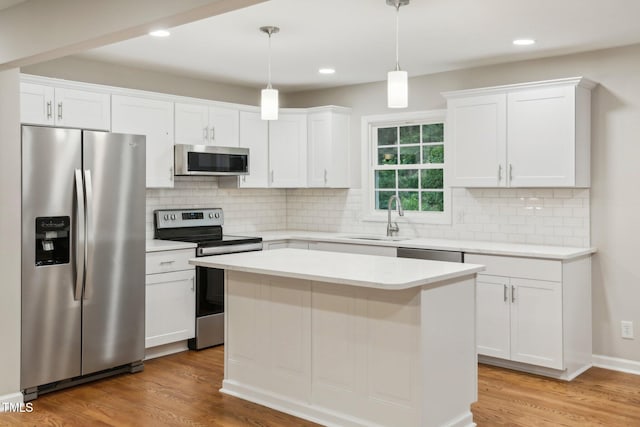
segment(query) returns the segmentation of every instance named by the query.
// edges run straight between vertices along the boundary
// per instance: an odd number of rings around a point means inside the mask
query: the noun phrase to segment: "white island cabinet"
[[[189,261],[196,266],[225,269],[225,371],[222,392],[326,425],[363,426],[474,426],[470,405],[477,399],[477,372],[475,342],[475,275],[484,268],[476,265],[286,248],[266,251],[195,258]]]

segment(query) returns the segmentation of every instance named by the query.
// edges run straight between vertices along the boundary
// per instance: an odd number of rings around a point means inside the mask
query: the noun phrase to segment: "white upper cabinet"
[[[320,107],[310,111],[307,118],[308,134],[308,187],[320,187],[345,188],[349,186],[349,125],[350,109],[330,107]]]
[[[447,100],[447,114],[446,139],[449,150],[448,168],[449,182],[452,186],[469,187],[588,187],[590,183],[590,96],[594,83],[582,78],[572,78],[549,81],[444,93]]]
[[[270,187],[287,188],[306,187],[307,183],[307,113],[285,113],[280,111],[278,120],[269,122],[269,145]]]
[[[239,147],[239,110],[231,108],[201,104],[195,104],[175,103],[175,143],[198,145],[203,144],[222,146]]]
[[[240,147],[249,148],[250,152],[249,157],[249,174],[240,176],[239,181],[240,187],[257,188],[265,188],[269,186],[269,159],[268,122],[261,119],[260,112],[240,111]]]
[[[112,100],[112,132],[139,134],[146,136],[146,188],[161,187],[173,187],[173,103],[169,101],[156,100],[129,96],[113,95]]]
[[[100,130],[110,130],[110,95],[106,93],[50,86],[25,82],[21,82],[21,122],[30,124],[49,125]]]

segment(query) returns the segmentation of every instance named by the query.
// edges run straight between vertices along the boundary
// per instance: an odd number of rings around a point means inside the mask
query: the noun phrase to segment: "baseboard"
[[[593,355],[593,366],[597,367],[631,374],[640,375],[640,362],[624,359],[600,355]]]
[[[10,404],[22,406],[23,402],[23,397],[22,393],[18,392],[16,393],[8,394],[0,396],[0,412],[9,412],[11,409]]]
[[[187,340],[179,341],[178,342],[161,345],[145,349],[145,360],[148,360],[173,354],[184,351],[189,350],[187,344]]]
[[[532,374],[540,375],[564,381],[571,381],[590,368],[593,364],[586,364],[576,368],[571,371],[565,370],[560,370],[549,368],[518,362],[482,355],[478,355],[478,362],[490,365],[524,372]]]

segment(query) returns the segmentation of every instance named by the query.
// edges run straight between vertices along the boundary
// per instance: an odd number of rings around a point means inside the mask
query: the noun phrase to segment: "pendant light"
[[[410,0],[386,0],[387,5],[393,6],[396,10],[396,63],[395,70],[388,72],[387,91],[389,108],[406,108],[408,105],[408,76],[406,71],[400,70],[399,63],[399,12],[400,6],[408,5]]]
[[[272,88],[271,83],[271,38],[272,34],[279,32],[279,28],[274,26],[266,26],[260,27],[260,31],[268,34],[269,40],[268,72],[268,83],[266,88],[261,90],[261,120],[278,120],[278,115],[279,102],[278,99],[278,90]]]

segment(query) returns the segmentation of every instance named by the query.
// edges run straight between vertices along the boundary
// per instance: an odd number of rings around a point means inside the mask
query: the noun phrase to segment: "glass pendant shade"
[[[278,118],[279,101],[278,98],[278,90],[276,89],[266,88],[268,89],[262,89],[261,94],[261,120],[277,120]]]
[[[397,70],[388,72],[387,90],[388,92],[388,108],[406,108],[408,105],[408,75],[406,71]]]

